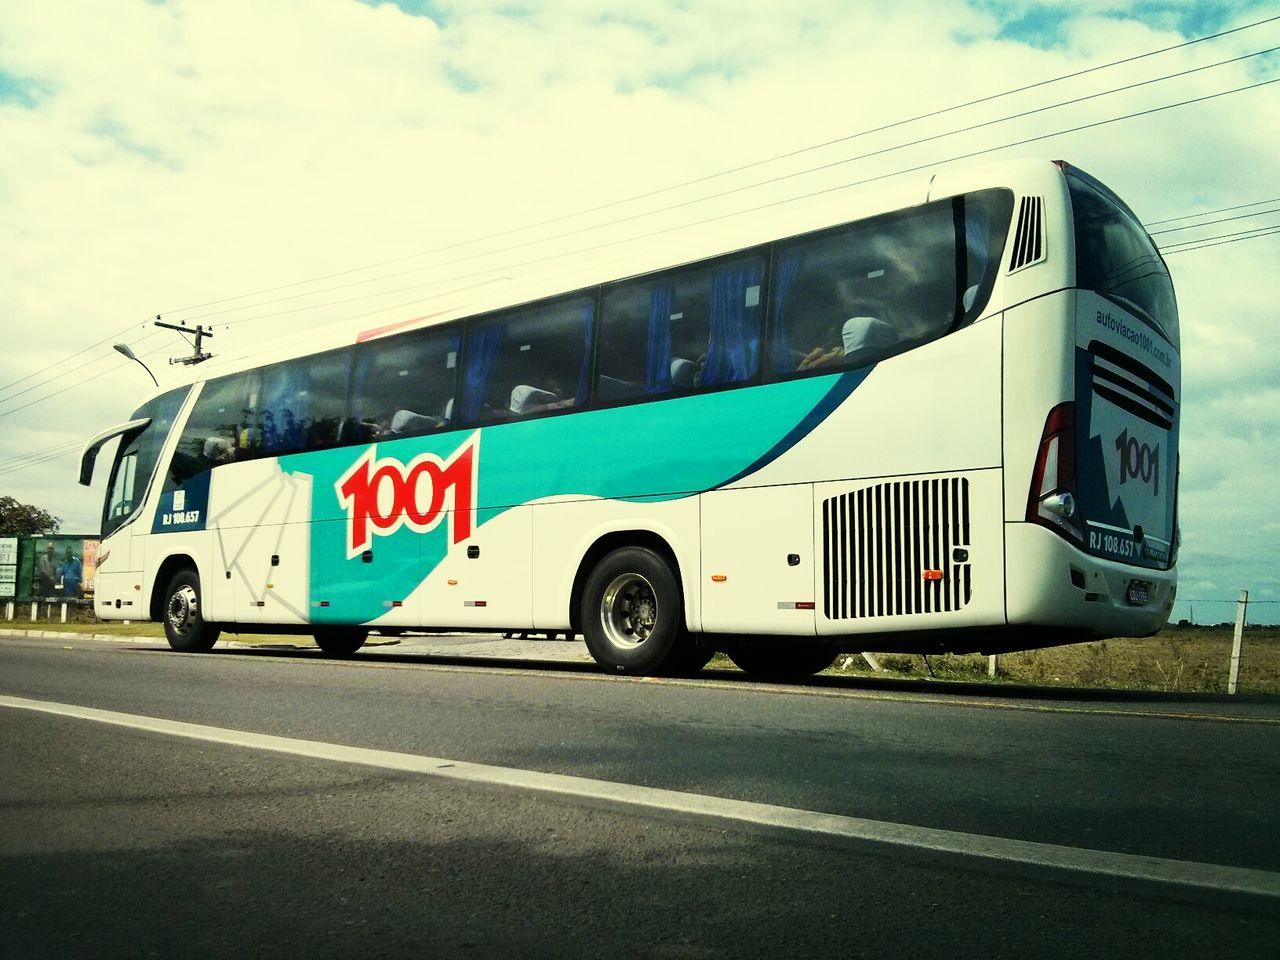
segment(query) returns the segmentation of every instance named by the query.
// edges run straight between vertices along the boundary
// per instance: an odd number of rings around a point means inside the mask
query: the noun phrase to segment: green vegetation
[[[920,655],[880,654],[879,659],[886,672],[876,675],[860,656],[842,657],[828,673],[920,678],[934,677],[949,680],[1004,682],[1065,687],[1086,687],[1188,692],[1225,693],[1227,688],[1233,632],[1230,627],[1169,626],[1152,638],[1122,638],[999,655],[995,679],[988,676],[988,657],[975,654],[930,656],[928,666]],[[1280,627],[1247,627],[1244,636],[1238,692],[1280,694]]]
[[[61,519],[38,506],[21,503],[11,496],[0,496],[0,536],[24,538],[43,536],[56,533],[61,525]]]

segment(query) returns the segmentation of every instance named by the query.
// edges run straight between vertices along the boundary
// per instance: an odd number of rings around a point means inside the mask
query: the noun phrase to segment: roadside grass
[[[978,682],[1003,682],[1060,687],[1079,687],[1215,693],[1227,693],[1233,630],[1230,626],[1208,627],[1181,627],[1172,625],[1150,638],[1121,638],[998,655],[996,678],[988,677],[988,657],[978,654],[929,656],[927,665],[923,656],[890,653],[876,654],[886,672],[876,674],[859,655],[842,656],[827,674],[927,678],[932,676],[938,679]],[[1239,693],[1280,694],[1280,626],[1247,627],[1243,639],[1238,688]]]

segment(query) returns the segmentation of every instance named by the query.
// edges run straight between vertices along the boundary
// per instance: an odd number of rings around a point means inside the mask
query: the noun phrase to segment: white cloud
[[[13,456],[81,435],[127,416],[148,383],[140,370],[109,351],[110,336],[121,330],[170,383],[178,374],[163,364],[182,344],[143,325],[156,312],[217,323],[298,310],[216,330],[215,348],[245,351],[334,321],[366,326],[423,313],[423,297],[479,280],[424,285],[595,243],[589,234],[497,254],[504,246],[670,202],[773,177],[979,121],[1275,45],[1280,31],[1272,25],[897,130],[876,134],[573,222],[211,307],[181,308],[422,252],[601,204],[1185,39],[1180,30],[1223,28],[1223,10],[1189,2],[1144,9],[1140,19],[1123,3],[909,3],[863,7],[840,2],[735,4],[636,3],[606,16],[588,2],[405,4],[414,11],[344,0],[81,3],[15,0],[0,7],[0,78],[25,94],[0,94],[0,311],[5,339],[0,384],[8,384],[97,339],[109,341],[55,373],[88,366],[21,397],[0,389],[0,455]],[[1274,237],[1171,257],[1184,330],[1183,585],[1229,598],[1239,585],[1262,584],[1280,556],[1262,526],[1275,516],[1268,490],[1278,469],[1275,370],[1280,363]],[[1158,219],[1267,197],[1280,156],[1280,87],[1273,86],[1019,147],[1011,154],[1063,156],[1106,180],[1145,218]],[[1254,64],[1228,66],[741,193],[606,231],[608,240],[1253,82],[1266,75]],[[101,493],[77,488],[67,459],[0,476],[3,491],[53,507],[75,528],[93,528]],[[1266,17],[1262,4],[1233,6],[1232,24]],[[68,385],[68,392],[9,416],[5,412]],[[345,320],[394,304],[405,306],[356,321]],[[339,285],[301,300],[267,301]]]

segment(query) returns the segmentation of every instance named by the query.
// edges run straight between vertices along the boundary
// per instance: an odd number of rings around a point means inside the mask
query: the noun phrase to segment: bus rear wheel
[[[726,651],[731,660],[742,670],[757,679],[775,681],[798,680],[818,673],[834,664],[838,652],[822,646],[809,644],[797,646],[788,644],[784,637],[769,644],[735,644]]]
[[[319,648],[329,656],[344,657],[352,655],[362,647],[370,631],[366,628],[342,626],[313,627],[313,636]]]
[[[674,664],[681,659],[682,641],[692,640],[683,629],[683,601],[679,585],[668,563],[654,551],[641,547],[628,547],[615,550],[604,557],[588,577],[583,593],[581,615],[585,642],[594,659],[603,667],[614,672],[640,676],[661,674],[668,663]]]
[[[173,576],[166,591],[163,609],[163,619],[166,637],[171,648],[181,652],[206,652],[213,648],[221,630],[203,619],[199,576],[195,570],[185,568]]]

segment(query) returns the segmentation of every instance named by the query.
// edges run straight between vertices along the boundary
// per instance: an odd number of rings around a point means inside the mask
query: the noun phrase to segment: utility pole
[[[193,347],[193,353],[190,357],[171,358],[169,364],[194,365],[211,358],[212,354],[202,350],[203,339],[213,337],[213,332],[211,327],[207,329],[200,325],[193,329],[186,326],[184,322],[178,325],[162,322],[161,316],[157,315],[154,322],[155,327],[172,330],[186,336],[194,336]]]

